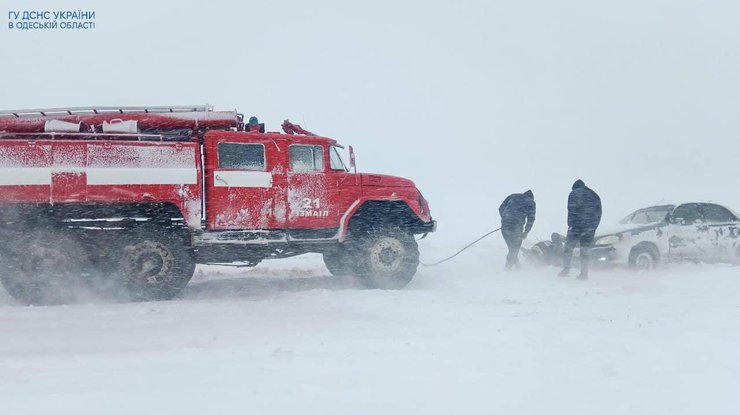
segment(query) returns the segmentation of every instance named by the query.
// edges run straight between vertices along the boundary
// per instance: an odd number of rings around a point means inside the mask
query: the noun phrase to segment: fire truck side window
[[[248,170],[265,171],[265,147],[261,144],[231,143],[222,142],[218,144],[218,162],[219,168],[228,169]]]
[[[290,167],[292,171],[306,172],[307,171],[324,171],[323,160],[323,149],[321,146],[305,145],[291,145],[289,150],[290,154]]]
[[[332,170],[345,171],[349,171],[344,164],[336,146],[329,146],[330,163],[330,167]]]

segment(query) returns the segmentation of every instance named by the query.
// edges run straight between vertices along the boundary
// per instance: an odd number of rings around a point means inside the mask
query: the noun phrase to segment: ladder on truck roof
[[[72,115],[122,114],[139,113],[168,113],[191,112],[212,112],[214,108],[210,105],[195,105],[193,106],[110,106],[86,107],[53,108],[39,109],[5,110],[0,110],[0,117],[36,117]]]

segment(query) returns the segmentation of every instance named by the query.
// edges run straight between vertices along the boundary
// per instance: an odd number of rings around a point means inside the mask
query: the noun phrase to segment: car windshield
[[[662,206],[658,207],[654,207],[639,210],[629,215],[620,221],[620,224],[649,224],[663,221],[672,210],[674,206]]]
[[[735,217],[736,219],[740,219],[740,215],[737,215],[739,214],[732,209],[728,208],[727,208]]]
[[[337,146],[331,146],[329,151],[330,155],[330,166],[332,170],[339,170],[348,171],[348,170],[342,159]]]

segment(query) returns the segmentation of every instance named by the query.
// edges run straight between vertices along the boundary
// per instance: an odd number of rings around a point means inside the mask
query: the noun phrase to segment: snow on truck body
[[[37,272],[19,256],[23,242],[39,251],[38,256],[60,258],[56,268],[65,268],[64,257],[85,257],[80,262],[94,270],[99,262],[122,275],[114,275],[137,299],[170,298],[188,283],[195,263],[237,263],[249,267],[266,258],[278,258],[309,252],[323,253],[327,267],[334,274],[354,274],[369,286],[393,288],[404,286],[412,278],[418,263],[418,250],[413,235],[436,230],[426,201],[411,180],[392,176],[354,173],[341,161],[336,140],[314,135],[286,121],[283,126],[286,133],[247,132],[240,113],[214,111],[209,107],[105,107],[0,112],[0,217],[2,236],[8,240],[43,231],[57,238],[58,244],[38,244],[21,238],[1,255],[6,268],[2,282],[13,296],[25,302],[44,302],[39,286],[59,284],[57,280],[25,282]],[[86,227],[73,225],[85,220]]]
[[[0,185],[2,193],[0,199],[4,203],[57,204],[114,203],[136,203],[144,201],[155,201],[172,204],[178,207],[190,226],[200,226],[201,206],[199,202],[201,185],[197,158],[199,154],[196,143],[168,143],[111,141],[97,142],[64,140],[40,139],[36,140],[0,140]]]

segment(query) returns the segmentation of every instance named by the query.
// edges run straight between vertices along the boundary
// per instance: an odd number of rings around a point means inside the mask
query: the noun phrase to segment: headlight
[[[619,235],[608,235],[610,236],[606,236],[599,238],[595,241],[595,245],[599,245],[601,246],[608,245],[613,245],[619,242],[621,238],[620,237]]]
[[[418,197],[418,201],[422,214],[428,214],[429,212],[429,208],[427,200],[423,197],[423,196],[420,191]]]

